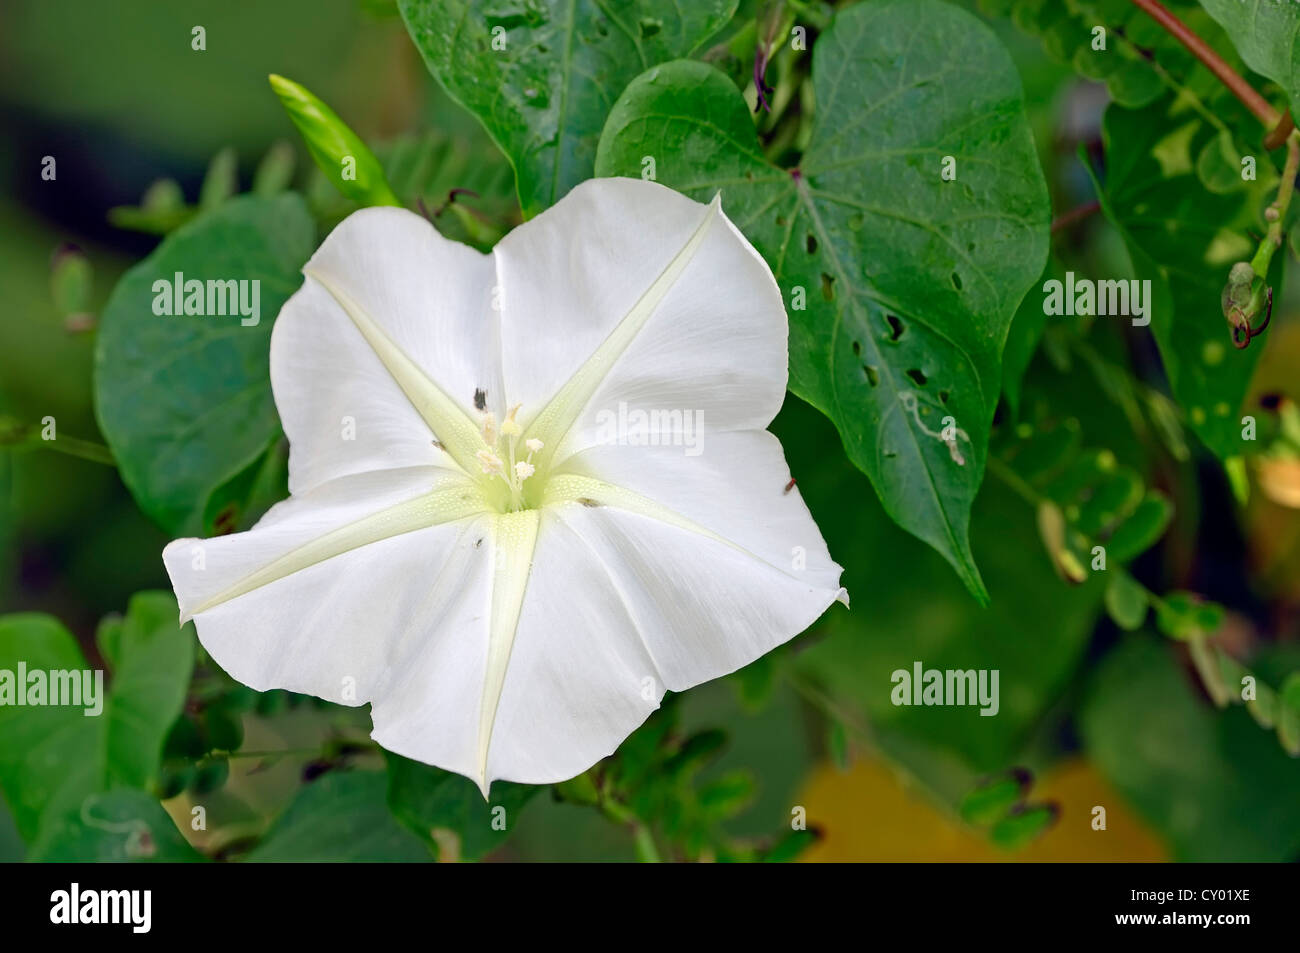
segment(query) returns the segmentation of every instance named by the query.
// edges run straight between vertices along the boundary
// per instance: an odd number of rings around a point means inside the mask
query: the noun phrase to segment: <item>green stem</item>
[[[634,829],[635,845],[638,858],[642,863],[661,863],[661,858],[650,829],[645,824],[637,823]]]
[[[1242,77],[1230,66],[1203,40],[1157,0],[1131,0],[1134,4],[1142,9],[1189,50],[1223,83],[1270,132],[1282,121],[1282,115]]]
[[[795,12],[798,18],[812,25],[819,31],[824,31],[829,27],[831,19],[818,10],[814,9],[812,5],[801,0],[786,0],[786,6]]]
[[[48,449],[70,456],[110,466],[116,466],[116,462],[109,448],[101,444],[87,440],[65,436],[50,440],[31,440],[22,446]]]
[[[1292,131],[1286,140],[1287,156],[1282,175],[1277,198],[1265,213],[1270,219],[1268,230],[1251,263],[1252,270],[1261,280],[1266,278],[1274,253],[1283,244],[1288,210],[1295,190],[1297,177],[1300,172],[1300,132]]]

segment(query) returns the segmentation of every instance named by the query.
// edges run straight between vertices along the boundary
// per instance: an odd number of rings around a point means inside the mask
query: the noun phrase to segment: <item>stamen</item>
[[[536,467],[532,462],[532,455],[543,448],[543,442],[533,437],[523,442],[528,451],[527,459],[517,460],[522,429],[515,418],[521,405],[514,405],[499,425],[494,413],[485,411],[482,415],[482,436],[491,448],[478,451],[476,455],[484,473],[491,477],[499,477],[509,490],[508,512],[518,511],[524,507],[523,483],[536,473]]]
[[[487,450],[481,450],[477,452],[476,456],[485,474],[494,475],[504,475],[505,466],[502,460],[495,454]]]

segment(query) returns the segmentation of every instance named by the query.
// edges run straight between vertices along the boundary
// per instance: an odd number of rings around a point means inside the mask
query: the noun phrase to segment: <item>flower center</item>
[[[481,433],[487,448],[477,451],[476,457],[484,476],[484,490],[489,499],[496,503],[498,511],[513,512],[532,508],[529,500],[539,498],[539,494],[530,492],[539,481],[532,458],[545,447],[541,439],[531,438],[520,443],[522,429],[515,420],[520,405],[516,405],[499,425],[494,412],[483,411]],[[534,478],[533,484],[524,487],[530,478]]]

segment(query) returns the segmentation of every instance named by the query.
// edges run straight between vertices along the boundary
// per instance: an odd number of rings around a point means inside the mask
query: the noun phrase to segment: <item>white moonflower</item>
[[[844,593],[820,532],[791,482],[781,446],[765,429],[782,404],[787,380],[787,318],[769,267],[714,202],[707,207],[656,184],[630,179],[588,181],[484,254],[443,238],[419,215],[389,207],[359,210],[336,228],[305,266],[306,283],[285,304],[275,324],[269,358],[275,399],[290,445],[289,496],[247,533],[171,542],[163,556],[185,619],[194,618],[203,647],[235,678],[258,690],[282,688],[349,705],[372,704],[373,738],[388,750],[471,777],[485,793],[493,779],[543,784],[571,778],[613,751],[659,704],[665,690],[680,691],[738,669],[805,629]],[[608,423],[615,418],[650,423],[610,441]],[[682,445],[683,419],[691,420],[689,448]]]

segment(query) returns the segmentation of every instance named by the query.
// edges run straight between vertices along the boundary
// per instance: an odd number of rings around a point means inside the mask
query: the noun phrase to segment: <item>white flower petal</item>
[[[599,447],[566,461],[567,474],[552,476],[532,570],[498,707],[487,776],[539,784],[568,778],[610,753],[659,703],[665,689],[680,691],[736,670],[806,629],[832,602],[846,597],[839,585],[841,570],[830,558],[822,537],[796,490],[786,491],[790,475],[778,442],[771,434],[759,431],[714,435],[708,457],[685,457],[679,448]]]
[[[690,524],[694,524],[834,597],[840,590],[839,579],[843,569],[832,560],[820,532],[796,486],[791,486],[790,470],[778,439],[766,430],[711,434],[698,455],[688,455],[683,448],[670,446],[599,446],[566,460],[561,473],[595,479],[641,497]],[[583,492],[582,483],[567,492],[561,474],[552,478],[551,499]],[[797,557],[801,569],[792,568]]]
[[[252,531],[206,540],[176,540],[164,550],[164,560],[185,614],[193,614],[204,649],[234,678],[260,691],[283,688],[352,706],[372,702],[376,739],[390,748],[474,777],[478,773],[480,704],[487,675],[488,617],[493,595],[493,516],[452,506],[439,515],[421,511],[413,526],[390,520],[357,547],[334,553],[256,587],[240,585],[267,566],[384,513],[402,512],[406,501],[429,495],[433,479],[443,478],[433,492],[454,493],[463,483],[440,470],[423,468],[349,477],[278,505]]]
[[[664,692],[656,668],[608,572],[591,548],[554,512],[543,511],[534,561],[495,718],[486,777],[529,783],[548,783],[572,778],[612,752],[657,706]]]
[[[698,203],[657,184],[633,179],[598,179],[581,184],[545,214],[512,231],[495,249],[504,296],[501,331],[503,368],[508,404],[522,404],[527,433],[547,443],[542,460],[557,459],[598,441],[600,411],[616,411],[621,401],[633,408],[687,410],[702,414],[710,432],[766,427],[782,404],[787,376],[787,321],[780,293],[765,262],[717,208]],[[577,423],[562,446],[559,439]]]
[[[296,495],[340,476],[375,470],[424,465],[453,466],[447,454],[434,445],[435,436],[455,455],[477,447],[477,426],[473,417],[474,392],[480,388],[495,405],[501,401],[496,315],[490,307],[496,276],[492,258],[441,237],[421,216],[396,208],[369,208],[353,214],[335,228],[304,268],[305,284],[282,308],[271,339],[271,376],[277,407],[290,442],[290,491]]]

